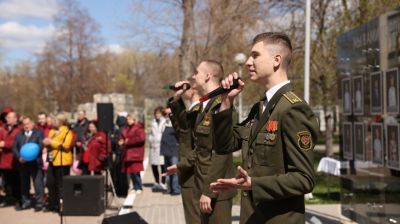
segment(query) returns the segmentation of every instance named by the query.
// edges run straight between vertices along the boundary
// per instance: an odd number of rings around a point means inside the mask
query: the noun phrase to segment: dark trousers
[[[88,169],[88,163],[83,163],[85,162],[80,161],[79,167],[82,171],[82,175],[90,175],[90,171]]]
[[[199,200],[197,200],[194,193],[193,192],[193,188],[191,187],[182,187],[181,190],[182,199],[184,211],[184,214],[186,223],[195,224],[199,224],[201,223],[200,219],[200,215]]]
[[[212,199],[211,204],[211,206],[213,210],[211,214],[206,214],[202,213],[201,216],[201,223],[204,224],[228,224],[232,223],[231,216],[232,203],[232,199],[229,199],[220,201],[216,201],[216,199]]]
[[[160,183],[160,175],[158,169],[158,165],[152,165],[152,170],[155,180],[156,183]],[[165,165],[160,165],[161,167],[161,173],[165,173],[166,172],[166,168]],[[161,176],[161,181],[164,185],[166,181],[166,177],[164,176],[162,178]]]
[[[28,162],[23,164],[21,164],[20,167],[21,195],[22,193],[21,203],[24,204],[30,204],[30,197],[29,193],[30,187],[30,178],[32,177],[33,183],[34,181],[35,195],[36,207],[40,207],[44,205],[44,199],[43,201],[44,191],[44,183],[43,170],[41,169],[41,165],[40,165],[36,162]]]
[[[134,188],[134,190],[142,190],[142,183],[141,179],[140,172],[136,172],[138,173],[130,173],[130,176],[132,180]]]
[[[20,201],[21,197],[20,181],[19,174],[19,170],[15,169],[5,169],[1,170],[1,172],[3,174],[4,182],[4,191],[5,189],[7,199],[12,199],[6,201],[13,201],[15,200]]]
[[[49,194],[48,203],[48,207],[51,209],[57,209],[59,204],[60,196],[60,190],[62,186],[62,182],[63,176],[69,175],[70,171],[70,166],[54,166],[50,163],[48,170],[47,177],[47,185]]]

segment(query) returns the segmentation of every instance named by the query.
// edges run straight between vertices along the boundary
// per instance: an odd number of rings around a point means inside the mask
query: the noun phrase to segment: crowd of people
[[[77,112],[78,118],[76,122],[71,124],[63,113],[51,116],[43,112],[38,113],[36,121],[31,117],[19,115],[10,107],[6,107],[1,112],[0,131],[0,207],[9,206],[15,206],[16,210],[22,210],[32,208],[36,211],[59,211],[60,191],[63,177],[67,175],[104,175],[106,169],[110,169],[116,192],[118,196],[126,196],[129,192],[129,177],[132,181],[133,193],[140,194],[142,190],[142,184],[140,172],[144,170],[143,166],[146,137],[143,123],[139,121],[137,115],[124,112],[120,113],[117,118],[115,128],[106,132],[100,131],[97,120],[88,120],[85,111],[81,110]],[[161,165],[161,172],[165,171],[165,166],[175,164],[177,160],[178,146],[176,141],[169,117],[170,109],[159,107],[154,112],[155,116],[152,129],[149,135],[150,151],[150,158],[155,178],[152,190],[177,195],[181,193],[175,176],[169,177],[171,183],[169,189],[165,183],[165,175],[161,180],[157,168]],[[21,154],[21,149],[28,143],[36,143],[40,151],[35,159],[27,162]],[[34,190],[34,196],[30,196],[32,179]]]

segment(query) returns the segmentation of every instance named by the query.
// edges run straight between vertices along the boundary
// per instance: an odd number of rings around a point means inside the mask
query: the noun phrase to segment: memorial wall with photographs
[[[383,15],[344,33],[337,38],[337,72],[339,80],[339,95],[341,99],[341,134],[340,157],[348,165],[341,169],[341,186],[342,214],[360,223],[385,223],[390,218],[400,224],[400,124],[400,76],[399,72],[400,64],[400,10],[396,10]],[[368,204],[379,204],[379,208],[375,211],[377,215],[371,215],[372,210]]]

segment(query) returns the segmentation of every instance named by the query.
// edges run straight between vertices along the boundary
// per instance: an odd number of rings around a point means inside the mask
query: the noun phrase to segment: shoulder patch
[[[292,104],[298,103],[303,101],[296,95],[296,94],[291,91],[288,92],[282,95]]]
[[[313,144],[311,136],[311,133],[308,131],[301,131],[297,133],[298,141],[298,145],[301,149],[305,151],[309,151],[312,148]]]

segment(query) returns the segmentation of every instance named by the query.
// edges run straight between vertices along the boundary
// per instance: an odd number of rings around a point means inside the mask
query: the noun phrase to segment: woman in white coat
[[[166,191],[167,189],[165,185],[165,177],[161,177],[161,184],[160,181],[160,175],[158,167],[161,167],[161,173],[165,173],[164,157],[160,155],[160,146],[162,134],[165,128],[165,119],[162,115],[163,107],[157,107],[154,111],[154,118],[152,124],[151,130],[149,136],[150,150],[149,159],[152,166],[152,170],[155,180],[155,182],[152,188],[152,191]]]

